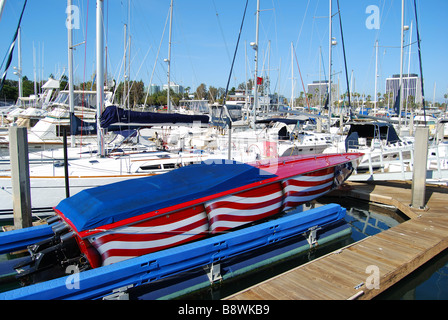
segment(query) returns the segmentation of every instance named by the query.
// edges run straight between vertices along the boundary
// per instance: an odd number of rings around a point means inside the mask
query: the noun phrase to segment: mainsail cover
[[[113,124],[122,125],[142,126],[147,125],[155,125],[192,124],[196,123],[205,124],[209,124],[209,117],[206,115],[187,115],[171,113],[138,112],[129,110],[125,110],[116,106],[108,106],[101,116],[101,127],[106,129]]]

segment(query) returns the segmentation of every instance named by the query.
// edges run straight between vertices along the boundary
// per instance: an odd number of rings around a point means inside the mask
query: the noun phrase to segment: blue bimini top
[[[69,198],[62,200],[56,208],[74,225],[78,232],[84,231],[120,221],[167,207],[208,196],[271,178],[277,176],[258,168],[238,162],[225,160],[209,160],[200,164],[195,164],[177,169],[164,174],[129,180],[84,190]]]

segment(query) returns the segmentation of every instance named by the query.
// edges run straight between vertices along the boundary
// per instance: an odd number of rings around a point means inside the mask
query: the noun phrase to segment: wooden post
[[[27,128],[14,126],[11,126],[9,130],[10,143],[9,148],[10,152],[11,172],[11,177],[13,197],[14,225],[15,229],[27,228],[32,226],[31,196],[30,191],[30,185],[29,162],[28,151]]]
[[[414,208],[424,209],[426,204],[425,191],[426,193],[426,185],[427,165],[428,151],[429,129],[425,127],[425,128],[416,128],[414,151],[414,162],[413,169],[412,192],[412,201],[411,206]]]
[[[63,132],[63,138],[64,158],[64,172],[65,182],[66,198],[69,198],[70,196],[69,178],[68,165],[68,159],[67,140],[67,128],[64,127]]]

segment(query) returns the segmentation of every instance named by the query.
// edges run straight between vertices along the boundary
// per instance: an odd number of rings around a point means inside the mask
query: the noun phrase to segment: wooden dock
[[[394,206],[412,219],[399,225],[319,258],[226,298],[226,300],[324,300],[371,299],[392,286],[443,251],[448,248],[448,188],[427,186],[426,191],[427,204],[425,210],[417,210],[409,207],[411,200],[411,184],[405,182],[369,183],[360,183],[350,182],[344,190],[338,191],[339,195],[352,197]]]

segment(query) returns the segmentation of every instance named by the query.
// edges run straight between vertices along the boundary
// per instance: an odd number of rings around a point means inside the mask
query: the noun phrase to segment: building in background
[[[312,96],[315,105],[323,106],[325,103],[328,93],[328,82],[329,81],[326,80],[322,81],[313,81],[313,83],[307,85],[307,94]],[[336,101],[340,99],[339,98],[338,92],[339,92],[337,83],[332,82],[332,101]]]
[[[153,84],[151,84],[150,87],[149,94],[152,95],[160,92],[160,86]]]
[[[422,96],[421,92],[422,86],[422,79],[416,74],[403,74],[403,91],[404,102],[408,101],[408,97],[414,97],[414,103],[418,105],[422,105]],[[399,91],[400,79],[400,75],[398,74],[386,79],[386,95],[392,93],[392,101],[394,105],[397,100]]]
[[[184,92],[184,87],[177,84],[173,82],[170,82],[170,88],[174,93],[179,94],[183,94]],[[168,84],[164,84],[163,86],[163,90],[167,90],[168,88]]]

